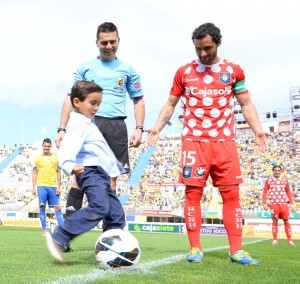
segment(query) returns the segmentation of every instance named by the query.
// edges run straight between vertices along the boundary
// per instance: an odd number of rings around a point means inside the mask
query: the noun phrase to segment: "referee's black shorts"
[[[130,171],[129,161],[128,146],[128,136],[127,127],[123,117],[117,118],[107,118],[103,117],[95,116],[95,123],[101,132],[115,155],[117,159],[125,168],[126,172]]]

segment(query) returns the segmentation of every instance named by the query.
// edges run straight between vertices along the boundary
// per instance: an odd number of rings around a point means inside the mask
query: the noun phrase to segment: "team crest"
[[[196,169],[196,174],[199,176],[203,176],[205,174],[205,170],[201,167],[200,167]]]
[[[192,175],[192,167],[190,166],[184,166],[183,169],[183,177],[186,178],[190,178]]]
[[[124,79],[122,77],[118,77],[120,78],[117,78],[117,87],[122,88],[124,85]]]
[[[230,74],[229,72],[220,72],[220,82],[221,82],[225,84],[231,83],[230,82],[230,77],[231,79]]]

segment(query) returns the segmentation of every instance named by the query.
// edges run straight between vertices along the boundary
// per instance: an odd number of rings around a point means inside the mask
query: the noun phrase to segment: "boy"
[[[47,247],[54,259],[61,262],[63,261],[62,253],[65,252],[65,244],[77,236],[92,229],[103,219],[105,219],[103,231],[118,228],[123,229],[125,226],[125,215],[121,204],[115,192],[110,186],[110,178],[118,176],[125,172],[124,168],[120,165],[103,136],[93,121],[94,117],[98,110],[102,97],[102,88],[93,82],[83,81],[78,81],[73,85],[70,98],[74,110],[70,115],[65,135],[60,148],[59,157],[60,166],[68,175],[75,174],[77,183],[81,189],[86,195],[88,200],[88,206],[76,212],[68,217],[63,226],[59,226],[54,234],[47,233]]]

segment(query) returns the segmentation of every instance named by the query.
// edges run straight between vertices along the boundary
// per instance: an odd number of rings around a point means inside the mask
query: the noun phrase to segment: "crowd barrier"
[[[187,234],[185,223],[166,223],[144,222],[127,222],[126,229],[132,232],[162,233],[181,234]],[[248,237],[272,238],[272,219],[246,219],[243,228],[243,236]],[[0,217],[0,225],[4,226],[41,227],[39,218],[28,218],[6,217]],[[201,230],[201,234],[203,235],[226,236],[227,234],[224,225],[203,224]],[[300,239],[300,223],[296,220],[290,220],[293,239]],[[283,221],[280,219],[278,226],[278,238],[286,238]],[[47,227],[51,228],[57,225],[57,221],[54,219],[47,219]],[[93,229],[102,229],[102,223],[101,223]]]

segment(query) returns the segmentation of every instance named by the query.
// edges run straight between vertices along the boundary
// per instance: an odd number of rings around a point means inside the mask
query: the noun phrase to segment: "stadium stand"
[[[130,161],[132,172],[128,175],[121,175],[117,181],[117,192],[124,208],[132,211],[145,209],[162,210],[182,210],[184,202],[184,186],[178,183],[178,176],[180,168],[180,154],[181,140],[176,138],[160,139],[156,147],[149,147],[144,143],[138,148],[129,148]],[[267,152],[262,154],[256,147],[253,134],[246,132],[237,135],[236,139],[239,151],[244,182],[240,188],[241,204],[245,215],[254,215],[262,210],[261,194],[265,179],[271,175],[271,167],[275,164],[282,164],[285,170],[284,174],[290,181],[296,206],[300,211],[300,182],[299,178],[300,170],[300,139],[289,133],[278,133],[269,138],[270,148]],[[33,158],[40,152],[34,146],[26,145],[8,148],[2,145],[0,149],[0,155],[2,163],[13,153],[19,153],[3,169],[0,173],[0,210],[33,210],[34,206],[39,206],[31,193],[31,174]],[[215,210],[222,206],[219,197],[215,197],[215,189],[209,180],[203,194],[202,203],[203,212]],[[63,174],[62,183],[63,192],[61,196],[62,207],[65,206],[68,190],[72,183],[72,178]]]
[[[126,183],[127,185],[136,186],[139,184],[139,181],[142,176],[143,173],[156,147],[152,146],[148,147],[143,146],[144,150],[143,151],[137,160],[136,164],[134,159],[133,161],[135,165]]]

